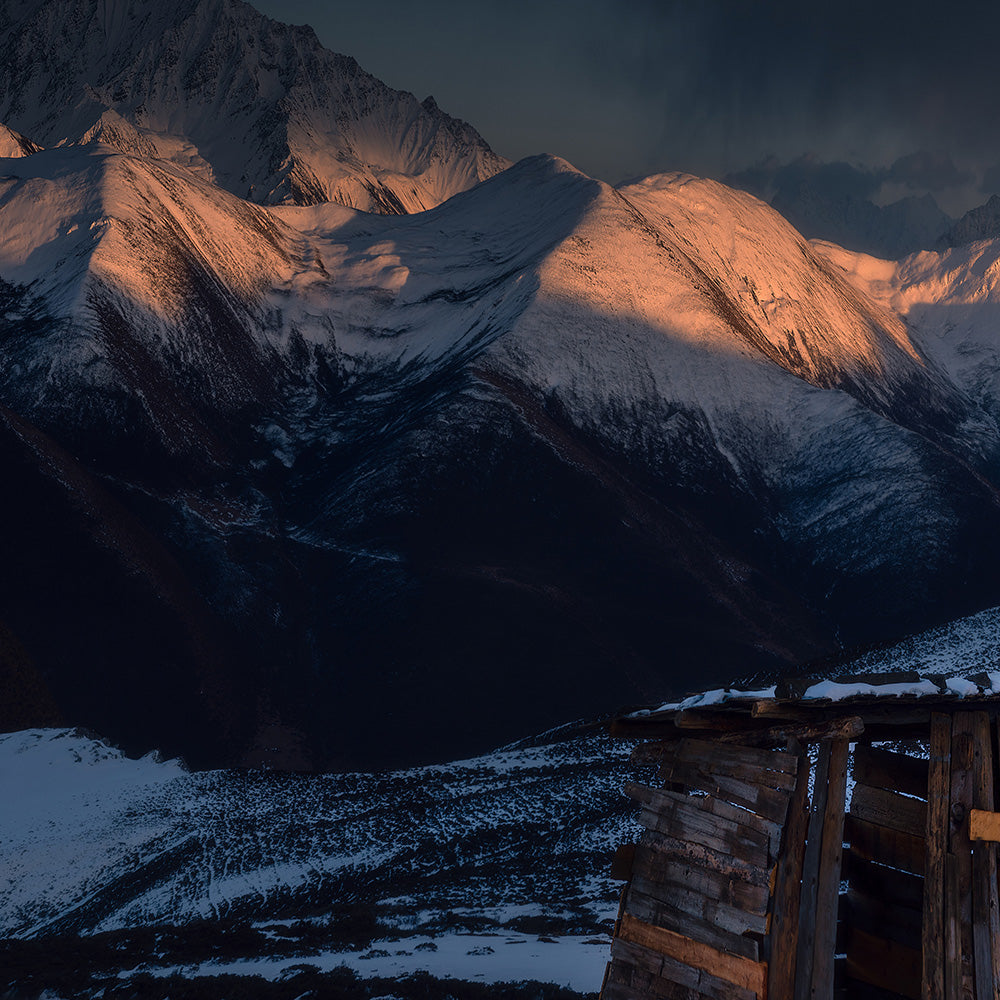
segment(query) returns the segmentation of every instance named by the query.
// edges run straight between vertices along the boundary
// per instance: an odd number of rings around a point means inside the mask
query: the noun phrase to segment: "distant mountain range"
[[[263,763],[300,769],[410,763],[474,753],[549,725],[760,671],[775,671],[1000,603],[1000,366],[995,349],[1000,243],[986,242],[891,263],[806,240],[766,203],[717,183],[670,173],[615,190],[546,155],[505,167],[471,129],[374,81],[348,59],[323,51],[309,31],[278,26],[237,2],[127,4],[34,0],[2,5],[0,36],[17,57],[0,69],[0,106],[11,130],[0,172],[0,457],[8,485],[0,536],[7,569],[0,579],[0,722],[8,729],[44,724],[88,725],[131,748],[184,752],[194,764]]]

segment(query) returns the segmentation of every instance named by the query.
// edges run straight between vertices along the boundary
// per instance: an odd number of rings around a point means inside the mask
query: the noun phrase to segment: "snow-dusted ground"
[[[285,978],[305,964],[323,972],[345,965],[364,977],[392,978],[426,972],[437,977],[487,982],[503,982],[529,980],[554,983],[585,993],[593,993],[599,989],[609,956],[610,936],[601,935],[542,937],[508,933],[494,934],[444,933],[439,935],[377,940],[364,950],[326,952],[305,957],[205,962],[193,965],[165,966],[151,971],[158,978],[178,974],[188,978],[225,975],[257,976],[272,981]],[[122,978],[127,978],[141,969],[123,970]]]
[[[362,975],[396,976],[417,971],[483,981],[539,979],[587,990],[597,989],[607,956],[607,934],[616,909],[617,886],[607,875],[614,846],[634,835],[630,809],[621,793],[628,748],[597,735],[501,751],[476,759],[400,772],[309,776],[258,772],[187,772],[177,761],[130,760],[101,741],[69,730],[33,730],[0,737],[0,936],[27,938],[73,932],[90,934],[206,919],[228,926],[250,920],[276,949],[276,953],[177,965],[168,951],[142,963],[142,973],[216,975],[228,972],[274,978],[304,962],[325,970],[346,964]],[[301,928],[323,926],[324,915],[352,905],[369,906],[381,922],[370,943],[318,943]]]

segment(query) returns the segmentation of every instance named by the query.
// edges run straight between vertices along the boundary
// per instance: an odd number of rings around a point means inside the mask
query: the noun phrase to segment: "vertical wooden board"
[[[944,891],[944,986],[946,1000],[962,1000],[962,952],[961,947],[959,870],[958,859],[948,851],[945,856]]]
[[[844,823],[849,745],[846,741],[836,741],[830,744],[830,755],[827,793],[822,826],[822,837],[816,899],[816,925],[811,992],[812,1000],[832,1000],[834,983],[834,958],[837,926],[838,900],[841,875]]]
[[[998,905],[996,844],[983,842],[974,844],[973,863],[973,931],[974,969],[977,998],[994,998],[1000,982],[995,971],[1000,944],[998,940]],[[975,808],[992,811],[994,806],[994,774],[990,719],[986,712],[972,713],[973,756],[973,787],[972,804]]]
[[[799,913],[803,868],[809,819],[809,799],[808,792],[810,769],[809,758],[795,741],[789,743],[789,750],[799,757],[796,786],[790,803],[788,817],[782,839],[773,901],[770,943],[768,995],[773,998],[792,997],[795,985],[795,966],[799,927]]]
[[[923,908],[922,950],[923,956],[922,1000],[945,1000],[945,870],[949,817],[951,734],[951,719],[946,713],[933,713],[931,721],[930,755],[927,796],[928,800]]]
[[[955,859],[957,884],[957,901],[958,939],[960,951],[962,980],[959,995],[968,998],[974,996],[973,971],[972,890],[973,879],[971,842],[968,835],[968,814],[972,807],[974,754],[974,738],[971,712],[955,712],[952,723],[952,743],[949,853]]]
[[[799,913],[799,925],[797,946],[794,1000],[809,1000],[811,992],[813,961],[816,931],[816,913],[822,826],[826,803],[830,762],[830,742],[825,742],[820,746],[808,823],[806,848],[804,858]]]

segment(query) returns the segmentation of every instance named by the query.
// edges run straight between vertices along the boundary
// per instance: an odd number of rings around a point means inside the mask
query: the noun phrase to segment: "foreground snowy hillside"
[[[264,204],[334,201],[372,211],[409,212],[427,209],[507,167],[470,125],[445,115],[430,97],[421,103],[411,94],[392,90],[361,69],[353,59],[324,50],[312,30],[273,22],[240,0],[201,0],[197,3],[109,0],[4,0],[0,5],[0,46],[7,56],[0,68],[0,120],[39,144],[102,142],[125,152],[169,159],[237,195]]]
[[[632,832],[631,810],[621,792],[629,749],[598,735],[574,736],[435,767],[388,773],[306,776],[255,771],[188,773],[175,762],[128,759],[99,740],[66,730],[32,730],[0,737],[0,793],[9,806],[0,817],[0,936],[56,941],[67,934],[100,935],[209,920],[221,935],[229,927],[252,925],[264,944],[222,963],[206,951],[202,976],[228,971],[277,978],[283,969],[307,961],[326,970],[345,963],[365,975],[397,975],[422,969],[459,978],[542,979],[596,991],[607,957],[607,931],[616,911],[618,888],[608,877],[611,854]],[[182,959],[164,944],[159,960],[147,953],[144,970],[168,976]],[[537,935],[554,937],[540,949]],[[338,939],[334,927],[353,936]]]

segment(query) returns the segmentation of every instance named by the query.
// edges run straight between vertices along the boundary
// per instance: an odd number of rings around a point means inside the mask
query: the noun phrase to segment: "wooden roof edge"
[[[881,738],[871,734],[894,729],[919,727],[929,724],[930,712],[949,712],[986,709],[1000,715],[1000,695],[991,692],[974,695],[947,694],[929,695],[883,695],[867,693],[841,699],[799,698],[733,699],[713,704],[708,709],[678,707],[619,715],[610,722],[609,731],[614,738],[678,739],[686,736],[715,739],[728,734],[759,734],[781,723],[822,726],[838,719],[857,716],[862,719],[872,739]]]

